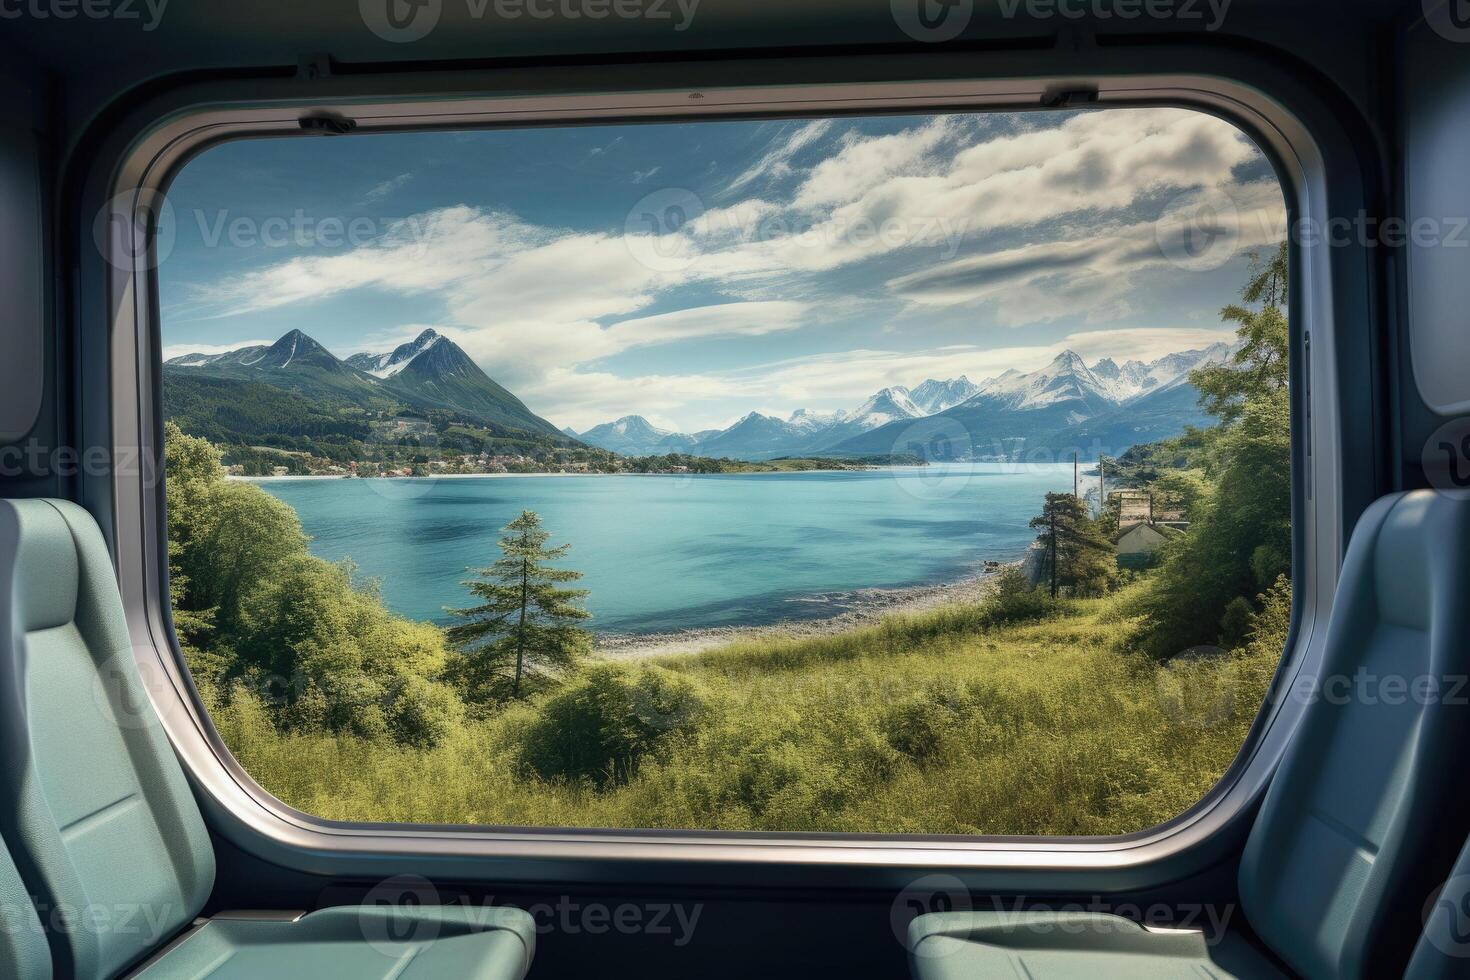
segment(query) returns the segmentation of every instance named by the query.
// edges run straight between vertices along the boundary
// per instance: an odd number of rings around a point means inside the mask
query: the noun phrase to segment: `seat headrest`
[[[1431,491],[1406,493],[1396,501],[1384,521],[1374,541],[1373,564],[1374,590],[1380,619],[1390,625],[1421,631],[1430,630],[1432,611],[1440,603],[1461,601],[1456,597],[1435,594],[1435,588],[1442,589],[1455,578],[1440,572],[1464,558],[1450,543],[1463,539],[1456,529],[1464,520],[1463,505],[1448,497]]]
[[[13,555],[13,607],[16,625],[26,633],[66,625],[75,619],[82,571],[77,544],[72,529],[55,505],[45,500],[0,500],[4,536],[14,539],[15,547],[0,549],[0,553]]]

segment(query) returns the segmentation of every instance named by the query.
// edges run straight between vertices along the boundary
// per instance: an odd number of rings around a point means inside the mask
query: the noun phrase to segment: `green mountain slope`
[[[523,434],[564,446],[576,443],[530,410],[515,395],[488,377],[459,347],[431,330],[387,355],[361,354],[344,362],[301,330],[292,330],[271,345],[256,345],[214,355],[190,354],[171,359],[164,365],[166,414],[190,432],[230,444],[270,435],[322,438],[365,438],[371,421],[402,413],[439,415],[504,436]]]
[[[384,381],[385,386],[413,403],[452,409],[486,422],[557,436],[565,435],[548,421],[534,414],[513,394],[490,378],[456,345],[445,338],[429,344],[398,371]]]

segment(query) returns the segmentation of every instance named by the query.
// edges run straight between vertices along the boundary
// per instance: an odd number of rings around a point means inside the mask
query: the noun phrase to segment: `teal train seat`
[[[51,977],[52,973],[50,956],[43,927],[11,857],[6,849],[0,844],[0,977],[11,978]]]
[[[1401,976],[1413,953],[1424,977],[1470,976],[1470,958],[1438,956],[1427,935],[1415,953],[1427,901],[1450,870],[1464,837],[1469,790],[1462,776],[1470,759],[1470,712],[1463,683],[1470,667],[1470,503],[1427,490],[1385,497],[1366,510],[1351,538],[1327,632],[1324,661],[1315,691],[1297,686],[1284,696],[1307,697],[1307,707],[1252,828],[1238,872],[1240,907],[1259,949],[1236,931],[1208,938],[1199,933],[1153,930],[1113,915],[954,911],[920,916],[911,923],[907,938],[912,973],[922,980],[980,977],[1054,978],[1255,977],[1293,973],[1308,977],[1359,978]],[[1459,899],[1444,902],[1429,926],[1470,941],[1469,878]]]
[[[185,776],[148,699],[135,663],[109,554],[96,524],[82,508],[59,500],[0,501],[0,837],[6,844],[0,866],[0,977],[36,980],[54,975],[89,980],[127,975],[150,978],[397,978],[522,978],[534,951],[534,921],[519,909],[448,906],[373,906],[328,908],[294,918],[198,917],[213,887],[215,867],[211,842]]]

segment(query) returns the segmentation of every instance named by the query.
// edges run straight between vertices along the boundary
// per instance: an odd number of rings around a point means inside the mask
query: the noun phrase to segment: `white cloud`
[[[952,117],[940,116],[925,125],[891,134],[873,137],[848,136],[839,152],[814,166],[797,191],[793,201],[795,207],[805,209],[832,205],[857,199],[894,175],[912,171],[945,139],[955,132]]]
[[[518,392],[533,409],[559,426],[568,425],[580,431],[628,414],[641,414],[655,425],[673,430],[686,426],[694,430],[708,426],[699,419],[721,416],[725,409],[718,407],[722,400],[741,397],[743,386],[718,376],[699,374],[622,376],[600,371],[583,371],[558,367],[550,370]]]
[[[487,263],[502,261],[505,256],[534,248],[550,239],[554,233],[523,223],[507,215],[459,206],[427,212],[397,221],[377,241],[345,253],[326,255],[306,254],[199,289],[194,298],[218,306],[221,316],[238,315],[316,300],[362,287],[413,295],[466,281],[484,272]]]
[[[1143,274],[1178,276],[1203,262],[1215,268],[1241,252],[1274,244],[1285,235],[1285,212],[1280,190],[1273,180],[1233,187],[1228,209],[1191,210],[1192,204],[1212,199],[1221,192],[1185,194],[1179,201],[1189,221],[1147,221],[1113,225],[1079,237],[1044,241],[998,252],[976,254],[888,280],[890,292],[919,306],[948,306],[979,303],[993,304],[999,322],[1018,326],[1066,316],[1083,316],[1090,320],[1111,320],[1128,313],[1130,298]],[[1197,234],[1208,251],[1195,254],[1186,238]]]
[[[793,301],[764,301],[760,302],[736,302],[684,309],[656,315],[621,321],[608,328],[606,333],[621,351],[635,346],[665,343],[699,337],[744,335],[753,336],[796,329],[803,324],[809,309],[807,304]]]
[[[412,173],[403,173],[379,183],[370,188],[364,196],[364,202],[375,202],[383,199],[412,180],[414,176]]]
[[[605,145],[594,147],[589,151],[589,157],[594,157],[599,156],[609,151],[623,142],[623,136],[618,136]]]
[[[1079,112],[1062,122],[996,136],[953,150],[960,124],[946,116],[884,137],[849,136],[807,172],[788,200],[741,196],[657,238],[535,226],[511,214],[458,205],[398,221],[380,240],[340,255],[303,255],[200,289],[194,299],[212,304],[218,316],[239,315],[364,289],[424,298],[434,319],[491,374],[559,423],[581,427],[631,412],[696,426],[728,416],[726,399],[814,408],[842,407],[882,386],[967,373],[974,379],[1054,355],[1057,347],[943,348],[913,353],[857,350],[773,363],[754,372],[618,377],[596,363],[629,348],[709,337],[797,330],[811,321],[814,304],[790,299],[832,293],[828,271],[919,246],[937,247],[918,271],[880,274],[856,292],[822,301],[826,317],[838,301],[850,309],[898,298],[917,308],[984,304],[1000,323],[1015,325],[1071,316],[1084,323],[1127,317],[1143,276],[1172,273],[1159,223],[1140,220],[1139,205],[1229,190],[1238,206],[1217,221],[1242,249],[1278,239],[1285,218],[1275,182],[1234,185],[1234,168],[1260,157],[1245,137],[1227,123],[1201,113],[1170,108]],[[732,198],[767,178],[790,175],[797,155],[815,148],[834,128],[829,119],[792,128],[717,196]],[[700,306],[649,315],[646,311],[697,284]],[[1094,330],[1073,335],[1102,355],[1145,356],[1104,345]],[[1119,342],[1145,352],[1165,336],[1123,331]],[[993,251],[986,245],[999,231],[1030,242]],[[740,303],[710,303],[710,295],[743,297]]]
[[[1171,109],[1132,109],[1077,114],[1058,127],[996,137],[974,144],[924,172],[885,173],[887,159],[909,163],[921,156],[923,141],[912,135],[904,151],[881,155],[865,167],[872,186],[831,210],[807,235],[805,248],[777,247],[778,258],[789,267],[823,269],[905,247],[942,244],[958,228],[973,244],[995,229],[1032,227],[1069,216],[1085,216],[1094,225],[1104,215],[1131,207],[1149,194],[1231,186],[1235,167],[1259,156],[1244,135],[1227,123],[1199,112]],[[854,240],[856,230],[895,228],[903,232],[891,238],[881,235]],[[930,130],[928,137],[937,143],[941,135]],[[835,190],[817,196],[832,199]]]
[[[819,119],[802,125],[783,140],[765,153],[759,160],[733,179],[722,192],[726,195],[732,194],[759,179],[770,176],[778,177],[791,173],[790,160],[799,152],[822,138],[831,130],[834,122],[830,119]]]
[[[543,393],[551,403],[562,403],[554,388],[557,384],[579,389],[570,396],[580,401],[588,395],[579,378],[592,377],[593,372],[570,373],[578,365],[588,365],[629,349],[718,336],[755,336],[798,329],[810,314],[807,304],[791,301],[725,303],[624,320],[606,328],[589,319],[547,321],[537,325],[516,319],[479,326],[446,327],[443,332],[467,350],[491,375],[515,388]]]

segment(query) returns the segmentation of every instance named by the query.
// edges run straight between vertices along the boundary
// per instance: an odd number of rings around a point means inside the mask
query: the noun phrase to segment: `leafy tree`
[[[1116,548],[1103,533],[1098,523],[1090,518],[1083,502],[1070,493],[1047,493],[1042,513],[1030,522],[1031,527],[1041,529],[1037,539],[1043,544],[1042,565],[1042,583],[1054,581],[1057,588],[1077,597],[1094,596],[1104,594],[1116,573]]]
[[[243,604],[235,674],[263,692],[281,728],[303,732],[325,730],[370,739],[387,739],[423,748],[435,744],[456,725],[464,712],[450,689],[432,680],[444,672],[448,655],[441,632],[431,625],[409,622],[387,613],[375,588],[354,583],[351,563],[333,564],[303,553],[278,564],[270,578],[248,593]]]
[[[1222,420],[1190,457],[1215,484],[1214,491],[1195,496],[1188,506],[1192,524],[1188,534],[1169,543],[1153,590],[1139,603],[1146,620],[1145,645],[1155,656],[1169,656],[1196,644],[1239,641],[1247,619],[1266,594],[1278,598],[1276,586],[1290,572],[1290,406],[1287,386],[1286,247],[1282,243],[1267,262],[1256,259],[1241,297],[1248,303],[1261,303],[1259,310],[1235,305],[1222,310],[1222,319],[1239,323],[1236,334],[1243,344],[1230,363],[1193,371],[1191,381],[1201,390],[1204,407]]]
[[[169,424],[165,432],[171,597],[175,627],[192,673],[211,708],[248,702],[277,729],[301,733],[332,732],[426,748],[438,743],[463,722],[464,705],[442,679],[449,656],[443,632],[433,625],[411,622],[389,614],[374,586],[355,583],[350,563],[335,565],[310,555],[297,518],[289,507],[252,485],[224,480],[218,448]]]
[[[1221,310],[1222,321],[1238,323],[1237,336],[1241,344],[1229,363],[1208,366],[1192,372],[1191,381],[1202,393],[1202,403],[1207,410],[1227,424],[1239,417],[1246,403],[1286,390],[1288,380],[1288,320],[1286,315],[1288,263],[1286,242],[1281,242],[1268,259],[1253,254],[1250,278],[1241,293],[1246,304],[1261,304],[1258,310],[1236,303]]]
[[[543,527],[539,515],[528,509],[504,528],[508,534],[497,542],[504,555],[489,567],[477,570],[478,578],[462,583],[483,603],[469,608],[447,610],[464,621],[448,629],[449,641],[465,655],[456,665],[456,672],[471,701],[482,704],[498,700],[520,698],[524,681],[544,678],[549,672],[568,669],[590,644],[591,634],[573,624],[592,616],[575,603],[587,595],[587,590],[559,588],[560,584],[580,579],[582,573],[549,565],[566,554],[570,544],[547,548],[550,535]]]

